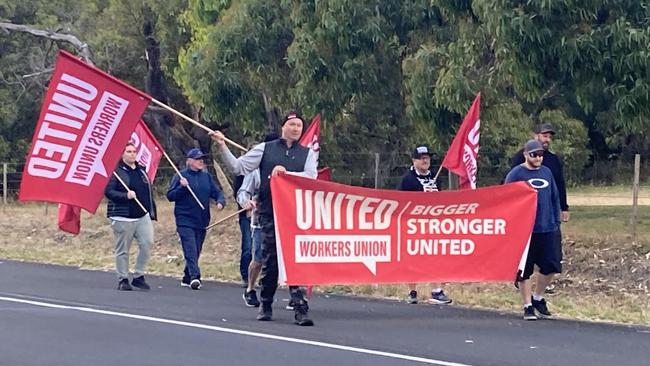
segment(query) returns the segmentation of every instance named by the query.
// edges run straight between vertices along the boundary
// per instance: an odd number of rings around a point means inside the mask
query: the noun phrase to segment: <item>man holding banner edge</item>
[[[263,265],[261,283],[261,306],[257,319],[261,321],[272,321],[272,305],[278,284],[278,259],[276,247],[274,208],[271,196],[270,177],[284,174],[291,174],[316,179],[318,160],[313,150],[303,146],[298,143],[303,132],[303,119],[295,112],[290,112],[284,119],[282,125],[282,137],[277,140],[259,144],[239,158],[235,158],[226,146],[223,134],[218,131],[210,135],[219,146],[224,162],[234,174],[247,174],[258,168],[260,169],[259,218],[263,234],[262,244],[263,258]],[[305,298],[305,292],[300,286],[289,286],[291,297],[294,304],[294,316],[295,324],[302,326],[312,326],[313,322],[308,316],[309,307]]]

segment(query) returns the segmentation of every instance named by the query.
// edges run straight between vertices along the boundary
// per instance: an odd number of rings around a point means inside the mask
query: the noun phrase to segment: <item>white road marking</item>
[[[466,364],[457,363],[387,352],[328,343],[281,336],[234,329],[215,326],[204,324],[180,321],[162,318],[104,310],[83,307],[62,305],[51,303],[0,296],[0,301],[26,304],[43,307],[67,310],[73,310],[104,315],[121,317],[174,325],[214,331],[286,342],[359,353],[410,361],[434,365],[447,366],[471,366]]]

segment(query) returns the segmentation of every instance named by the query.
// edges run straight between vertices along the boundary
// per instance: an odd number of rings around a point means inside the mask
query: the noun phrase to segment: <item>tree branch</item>
[[[57,41],[67,42],[73,45],[82,56],[87,63],[92,64],[89,48],[87,44],[82,42],[76,37],[73,35],[60,33],[34,28],[27,25],[0,22],[0,28],[6,30],[23,32]]]

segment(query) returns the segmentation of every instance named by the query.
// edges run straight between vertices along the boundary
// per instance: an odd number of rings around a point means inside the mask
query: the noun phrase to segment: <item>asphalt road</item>
[[[79,270],[75,268],[0,260],[0,365],[297,365],[444,365],[648,365],[650,358],[650,328],[559,320],[522,321],[518,313],[506,314],[495,312],[471,310],[456,306],[408,305],[402,302],[342,296],[315,296],[310,303],[315,327],[299,327],[292,324],[292,312],[283,309],[288,293],[280,290],[274,311],[274,322],[255,321],[256,309],[244,307],[241,287],[208,281],[199,292],[181,288],[178,279],[148,276],[152,291],[115,291],[116,281],[113,273]]]

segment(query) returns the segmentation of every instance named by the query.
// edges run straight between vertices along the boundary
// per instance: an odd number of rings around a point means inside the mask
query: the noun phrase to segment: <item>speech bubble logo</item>
[[[358,263],[362,264],[375,276],[377,271],[376,264],[379,262],[391,262],[391,236],[385,235],[297,235],[295,239],[295,257],[296,263]]]

